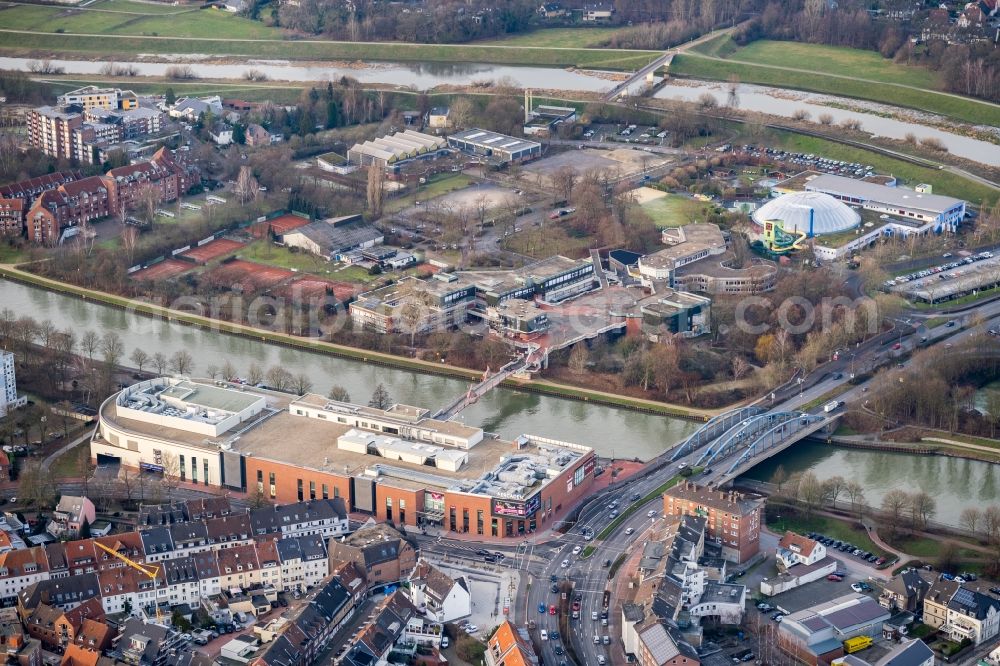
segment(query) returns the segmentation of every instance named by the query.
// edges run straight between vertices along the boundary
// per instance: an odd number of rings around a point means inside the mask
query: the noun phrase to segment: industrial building
[[[288,231],[281,235],[281,243],[287,247],[295,247],[328,260],[340,260],[344,254],[357,250],[362,250],[376,246],[384,241],[384,234],[376,228],[361,221],[361,215],[351,215],[337,218],[332,218],[316,221]]]
[[[134,384],[112,395],[101,405],[99,426],[91,440],[91,456],[99,463],[164,473],[188,482],[258,493],[277,503],[295,502],[302,498],[343,498],[350,510],[404,525],[438,524],[451,531],[494,537],[518,537],[552,525],[556,516],[588,494],[596,471],[596,457],[589,447],[523,434],[509,442],[462,423],[434,419],[427,409],[397,404],[385,410],[333,401],[314,393],[301,396],[226,383],[159,377]],[[289,446],[288,433],[295,431],[294,446]]]
[[[513,162],[524,162],[541,156],[542,145],[538,142],[512,137],[486,130],[478,129],[469,129],[452,134],[448,138],[448,144],[453,148],[469,154],[485,158],[492,163],[503,165]]]
[[[542,105],[534,106],[532,90],[525,90],[525,118],[523,130],[526,136],[550,136],[555,130],[557,125],[564,123],[571,123],[576,120],[577,114],[576,109],[572,107],[564,107],[549,105]]]
[[[350,163],[362,166],[372,165],[383,168],[395,165],[403,161],[423,156],[436,156],[447,148],[447,142],[442,138],[408,129],[401,132],[396,132],[381,138],[356,144],[349,149],[347,156]]]

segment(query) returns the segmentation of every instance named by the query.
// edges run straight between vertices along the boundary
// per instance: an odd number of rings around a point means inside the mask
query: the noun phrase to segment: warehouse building
[[[541,155],[542,146],[538,142],[512,137],[481,129],[469,129],[448,136],[448,144],[453,148],[472,155],[488,158],[490,162],[502,165],[514,162],[522,162],[537,158]]]
[[[362,166],[374,165],[383,168],[399,164],[401,162],[423,156],[437,156],[447,148],[447,142],[442,138],[407,129],[381,138],[357,144],[350,148],[347,156],[350,163]]]
[[[182,480],[244,492],[256,492],[279,504],[322,498],[343,498],[352,512],[360,512],[401,525],[437,524],[453,532],[523,539],[525,534],[552,526],[557,515],[588,495],[596,473],[596,457],[589,447],[525,434],[508,441],[485,435],[483,429],[433,418],[427,409],[397,404],[385,410],[333,401],[314,393],[301,396],[226,383],[159,377],[134,384],[112,395],[101,405],[99,426],[91,439],[91,454],[98,463],[163,473]],[[289,446],[289,432],[295,432],[294,446]]]

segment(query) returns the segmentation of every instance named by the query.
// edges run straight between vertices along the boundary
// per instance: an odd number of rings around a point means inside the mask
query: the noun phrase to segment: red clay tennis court
[[[170,279],[195,267],[190,263],[175,259],[167,259],[131,274],[131,279],[142,281],[154,281]]]
[[[202,280],[220,287],[229,287],[235,284],[239,284],[249,287],[266,288],[274,286],[295,275],[292,271],[275,267],[242,260],[236,260],[224,263],[208,271],[202,275]]]
[[[354,296],[357,291],[356,286],[349,283],[308,276],[303,276],[275,290],[275,295],[296,300],[326,296],[328,288],[332,293],[333,297],[342,303]]]
[[[230,253],[244,246],[241,242],[224,238],[218,238],[198,247],[193,248],[183,253],[182,256],[188,257],[202,264],[206,263],[211,260]]]
[[[297,215],[285,214],[270,220],[253,224],[250,229],[253,236],[257,238],[264,237],[267,233],[268,228],[271,228],[276,235],[281,235],[295,229],[310,223],[309,219]]]

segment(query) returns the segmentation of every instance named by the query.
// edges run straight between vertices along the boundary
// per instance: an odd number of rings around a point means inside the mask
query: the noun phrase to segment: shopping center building
[[[510,442],[459,422],[434,419],[427,409],[398,404],[384,410],[334,401],[313,393],[299,396],[227,383],[160,377],[138,383],[110,396],[100,408],[100,423],[91,443],[91,455],[98,464],[125,467],[260,496],[278,503],[342,496],[351,510],[405,525],[435,524],[448,530],[497,537],[514,537],[549,527],[557,515],[586,496],[596,473],[596,457],[589,447],[523,434]]]

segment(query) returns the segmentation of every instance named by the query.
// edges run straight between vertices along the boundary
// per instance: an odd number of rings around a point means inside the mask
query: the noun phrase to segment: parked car
[[[827,576],[827,580],[835,582],[840,582],[844,579],[843,578],[834,574],[831,574]]]

